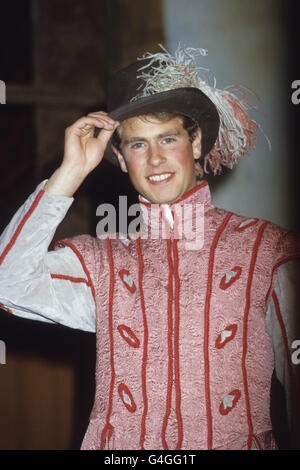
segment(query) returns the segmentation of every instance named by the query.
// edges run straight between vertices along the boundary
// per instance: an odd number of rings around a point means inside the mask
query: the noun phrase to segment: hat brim
[[[166,91],[142,98],[119,107],[108,113],[111,118],[120,122],[133,117],[140,115],[150,114],[158,112],[165,112],[184,115],[194,120],[202,130],[202,149],[201,156],[207,155],[213,146],[218,136],[220,119],[216,107],[208,97],[200,90],[196,88],[179,88],[172,90]],[[117,159],[111,147],[111,140],[103,157],[115,165],[119,165]]]

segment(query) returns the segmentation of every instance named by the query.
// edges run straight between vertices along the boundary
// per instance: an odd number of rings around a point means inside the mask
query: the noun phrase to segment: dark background
[[[165,43],[161,0],[50,0],[20,0],[16,2],[1,2],[0,55],[0,77],[7,85],[7,104],[0,107],[1,170],[0,175],[0,232],[4,229],[12,215],[39,183],[50,176],[61,160],[63,152],[64,129],[84,113],[106,108],[106,84],[110,74],[132,61],[146,50],[156,51],[158,43]],[[0,366],[1,381],[0,402],[0,449],[78,449],[87,425],[94,394],[95,335],[15,318],[1,310],[0,337],[7,345],[7,364]],[[131,203],[137,198],[126,177],[104,162],[100,171],[95,171],[78,192],[71,213],[58,229],[55,240],[85,232],[94,235],[96,222],[95,209],[100,202],[111,202],[117,206],[118,194],[127,194]],[[300,8],[298,1],[288,1],[286,5],[286,16],[281,20],[285,23],[289,45],[289,71],[290,82],[300,78],[299,22]],[[298,181],[300,168],[298,155],[300,106],[291,108],[290,117],[291,152],[294,158],[292,178]],[[298,220],[298,192],[291,201],[295,211],[295,220]],[[284,418],[278,415],[279,427]]]

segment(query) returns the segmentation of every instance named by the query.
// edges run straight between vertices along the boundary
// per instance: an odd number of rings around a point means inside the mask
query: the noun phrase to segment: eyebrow
[[[129,137],[124,140],[124,145],[127,145],[136,142],[146,142],[148,138],[136,136],[131,136],[133,137]],[[170,136],[176,136],[180,134],[181,133],[177,130],[170,130],[163,133],[158,134],[158,135],[154,137],[159,139]]]

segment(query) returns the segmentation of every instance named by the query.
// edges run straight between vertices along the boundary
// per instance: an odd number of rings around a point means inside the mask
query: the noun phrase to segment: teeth
[[[170,175],[171,177],[171,173],[165,173],[167,174],[158,175],[154,175],[149,177],[149,180],[154,181],[161,181],[168,178]]]

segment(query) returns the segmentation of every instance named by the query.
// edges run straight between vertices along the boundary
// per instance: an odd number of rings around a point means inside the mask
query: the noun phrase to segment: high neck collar
[[[211,204],[211,197],[208,183],[202,179],[197,185],[187,192],[178,200],[170,204],[152,204],[147,201],[140,195],[139,200],[142,213],[143,222],[140,234],[142,238],[152,239],[165,238],[189,240],[202,234],[204,221],[200,220],[204,215],[207,209]]]
[[[195,202],[200,203],[198,202],[206,203],[210,204],[211,199],[209,187],[208,183],[204,180],[199,180],[195,186],[184,194],[181,198],[170,204],[153,204],[148,201],[143,197],[139,194],[139,202],[149,208],[157,208],[158,211],[161,206],[169,206],[170,208],[178,204],[187,203],[193,204]]]

